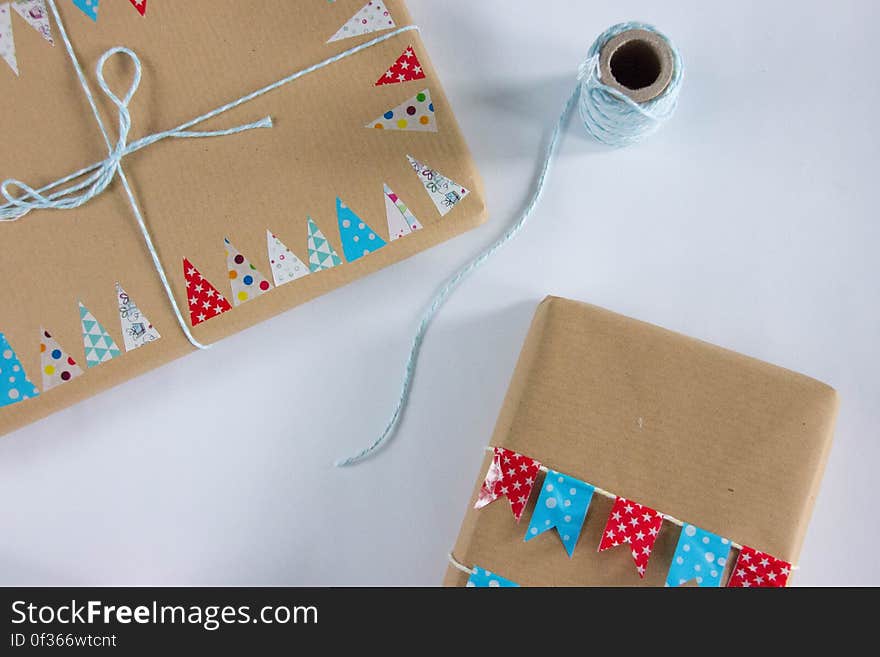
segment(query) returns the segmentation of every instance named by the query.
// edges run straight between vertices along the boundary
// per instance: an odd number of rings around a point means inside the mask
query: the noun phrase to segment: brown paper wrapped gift
[[[341,258],[341,265],[292,281],[193,328],[196,339],[209,344],[477,226],[485,217],[481,182],[418,31],[406,31],[197,126],[195,130],[221,130],[270,116],[275,127],[215,138],[167,139],[125,157],[122,162],[188,325],[190,319],[182,261],[185,257],[232,302],[224,239],[228,239],[271,282],[266,230],[270,230],[305,263],[309,262],[307,217],[311,217]],[[42,391],[38,398],[0,406],[0,435],[184,354],[192,349],[176,322],[118,177],[105,192],[76,210],[38,210],[13,223],[1,223],[0,329],[33,383]],[[143,79],[130,105],[133,126],[128,142],[173,127],[293,73],[391,31],[385,30],[327,43],[367,0],[340,0],[334,3],[277,1],[216,3],[212,0],[150,3],[143,17],[127,2],[102,2],[95,22],[67,0],[56,3],[113,141],[117,138],[117,111],[96,83],[95,64],[108,48],[122,44],[136,51],[143,63]],[[14,177],[38,188],[107,156],[107,150],[53,20],[51,26],[54,48],[16,12],[10,10],[19,76],[0,59],[0,120],[3,126],[0,178]],[[376,130],[366,125],[428,88],[438,131]],[[348,263],[341,242],[336,199],[340,198],[388,245]],[[41,327],[45,327],[85,373],[47,391],[42,384]],[[123,343],[117,281],[162,336],[157,341],[126,353]],[[86,369],[79,301],[108,331],[122,355]],[[408,160],[408,154],[470,191],[443,216]],[[391,242],[386,212],[385,183],[403,200],[424,228]],[[384,85],[375,84],[409,46],[421,64],[425,78]],[[131,83],[133,65],[118,55],[105,66],[108,84],[120,96]],[[383,1],[398,28],[413,23],[402,0]]]
[[[507,448],[541,461],[544,465],[791,563],[796,563],[830,448],[838,401],[833,388],[799,374],[586,304],[549,296],[539,305],[489,445]],[[681,529],[665,521],[642,580],[637,573],[628,546],[596,552],[613,501],[595,494],[571,560],[553,530],[525,543],[524,536],[544,476],[540,473],[521,521],[516,524],[506,497],[476,511],[473,507],[492,455],[486,455],[453,553],[455,559],[468,567],[478,565],[522,585],[663,585]],[[445,577],[445,585],[464,585],[467,575],[450,566]],[[728,561],[727,570],[735,561],[735,550]]]

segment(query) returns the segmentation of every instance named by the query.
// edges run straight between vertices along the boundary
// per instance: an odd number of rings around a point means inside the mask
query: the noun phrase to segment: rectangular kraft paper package
[[[548,296],[538,308],[517,365],[490,445],[508,448],[532,458],[551,468],[791,563],[797,562],[830,447],[838,403],[836,391],[824,384],[797,373],[583,303]],[[544,476],[540,473],[520,523],[516,523],[504,496],[478,511],[472,508],[492,456],[485,454],[453,554],[460,564],[483,567],[523,586],[663,586],[681,528],[664,521],[643,580],[639,577],[627,545],[597,553],[613,500],[595,494],[572,559],[553,530],[525,543],[524,537]],[[450,565],[443,584],[463,586],[468,576]],[[732,552],[721,580],[724,585],[737,552]]]
[[[231,309],[192,328],[199,342],[214,342],[471,229],[485,220],[482,184],[418,31],[406,31],[192,128],[217,131],[271,116],[275,127],[213,138],[167,139],[124,157],[123,164],[187,325],[191,325],[184,257],[230,302]],[[0,224],[0,331],[4,357],[0,368],[18,380],[0,390],[17,398],[0,402],[0,434],[6,433],[187,353],[193,349],[178,326],[118,178],[105,192],[76,210],[36,210],[18,221]],[[113,142],[118,135],[118,112],[96,83],[95,67],[100,55],[113,46],[129,46],[143,61],[143,79],[130,104],[132,127],[128,142],[173,127],[353,47],[413,23],[402,0],[216,2],[212,0],[149,3],[143,17],[128,1],[101,2],[94,21],[69,0],[56,2]],[[38,188],[108,156],[106,147],[52,18],[52,44],[10,4],[0,2],[12,27],[19,75],[0,58],[0,118],[3,128],[0,179],[15,178]],[[336,265],[276,287],[270,268],[267,231],[271,231],[309,268],[309,216],[339,257]],[[225,238],[273,285],[269,291],[237,306],[233,302],[248,266],[231,281]],[[329,41],[361,9],[387,12],[396,27]],[[427,191],[429,180],[414,169],[407,156],[440,173],[460,193],[447,208]],[[109,87],[122,97],[135,69],[124,56],[114,56],[105,66]],[[373,127],[390,110],[415,98],[421,130],[401,129],[397,113],[382,131]],[[343,223],[360,244],[387,242],[364,257],[347,257],[341,234]],[[405,227],[413,215],[423,228],[392,240],[389,218],[394,212]],[[134,339],[151,324],[162,338],[127,351],[124,330]],[[99,366],[87,367],[83,330],[84,323],[94,344]],[[124,321],[132,302],[149,322]],[[79,376],[67,361],[68,354],[84,372]],[[37,399],[21,370],[40,391]],[[120,305],[117,282],[127,295]],[[407,74],[385,76],[392,67]]]

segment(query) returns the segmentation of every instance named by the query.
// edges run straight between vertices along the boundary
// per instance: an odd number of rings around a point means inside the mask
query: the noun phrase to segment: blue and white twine
[[[391,439],[397,428],[410,397],[416,365],[427,330],[440,309],[459,286],[500,249],[517,236],[526,224],[540,201],[563,131],[573,107],[577,105],[586,131],[599,142],[615,147],[626,146],[640,141],[654,132],[668,120],[675,111],[682,81],[682,64],[680,53],[666,37],[651,25],[635,22],[625,22],[610,27],[597,37],[580,68],[576,87],[565,103],[561,114],[553,129],[533,191],[524,209],[504,234],[445,282],[432,299],[420,318],[404,369],[404,376],[399,396],[385,429],[369,446],[352,456],[335,462],[338,467],[353,465],[373,455]],[[599,67],[600,53],[607,42],[615,36],[632,29],[646,30],[659,36],[668,44],[672,53],[673,67],[672,78],[662,93],[652,100],[641,104],[635,102],[623,93],[602,82]]]

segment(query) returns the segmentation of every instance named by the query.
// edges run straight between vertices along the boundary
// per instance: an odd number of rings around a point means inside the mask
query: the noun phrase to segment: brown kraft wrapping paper
[[[793,372],[587,304],[549,296],[538,307],[489,445],[505,447],[541,461],[544,465],[793,563],[797,561],[830,448],[838,404],[837,393],[827,385]],[[594,495],[574,554],[570,560],[554,530],[525,543],[524,536],[544,475],[540,473],[520,523],[515,523],[507,498],[500,498],[479,511],[472,508],[492,455],[485,454],[453,554],[466,567],[478,565],[525,586],[663,586],[681,529],[664,521],[642,581],[639,577],[627,546],[596,552],[613,500]],[[450,565],[443,584],[462,587],[468,576]],[[734,550],[729,558],[722,586],[738,553]]]
[[[343,265],[293,281],[192,329],[202,343],[214,342],[475,227],[486,219],[482,184],[418,31],[409,31],[320,70],[198,126],[197,130],[223,129],[271,116],[275,127],[215,138],[165,140],[126,157],[123,163],[186,321],[190,322],[181,260],[186,257],[231,301],[223,239],[227,237],[271,282],[265,231],[270,230],[307,264],[307,216],[313,219],[343,260]],[[86,371],[78,303],[81,299],[123,350],[122,355],[30,400],[0,408],[1,435],[192,351],[178,326],[117,177],[106,192],[77,210],[37,210],[17,222],[0,224],[3,246],[0,261],[0,327],[32,380],[41,390],[40,327],[45,327]],[[366,0],[310,3],[270,0],[258,3],[191,0],[186,3],[151,3],[144,18],[127,2],[102,2],[98,22],[91,21],[69,1],[57,3],[113,141],[117,135],[117,112],[95,83],[95,65],[103,51],[121,44],[133,49],[143,61],[143,80],[131,104],[133,126],[129,141],[172,127],[386,32],[326,43]],[[0,178],[15,177],[37,188],[107,156],[107,151],[53,20],[54,48],[14,13],[12,17],[20,78],[0,61],[0,117],[3,127]],[[365,124],[426,88],[430,89],[439,130],[435,133],[365,129]],[[338,196],[389,244],[349,264],[344,259],[336,213]],[[163,337],[154,343],[124,354],[115,289],[118,280]],[[442,218],[407,159],[410,154],[471,191]],[[425,228],[390,243],[382,184],[387,183],[411,209]],[[427,78],[379,87],[374,83],[408,46],[413,46]],[[121,95],[129,85],[134,67],[123,57],[116,57],[105,68],[109,86]],[[385,2],[398,27],[413,23],[402,0]]]

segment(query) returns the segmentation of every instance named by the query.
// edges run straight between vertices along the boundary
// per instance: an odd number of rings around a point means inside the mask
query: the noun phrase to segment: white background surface
[[[875,109],[880,103],[874,28],[880,15],[875,2],[632,1],[409,0],[486,182],[492,221],[479,230],[427,252],[0,440],[0,584],[438,584],[533,310],[546,293],[581,299],[789,367],[833,384],[843,396],[836,441],[802,556],[797,585],[880,584],[875,510],[878,439],[878,308],[877,137]],[[675,40],[686,58],[687,75],[679,113],[665,129],[645,144],[612,153],[590,143],[577,123],[571,125],[543,203],[527,231],[456,295],[428,335],[410,410],[393,447],[363,466],[339,471],[331,463],[368,443],[387,420],[416,315],[444,277],[499,234],[526,197],[543,139],[572,86],[577,65],[596,33],[626,18],[654,22]]]

